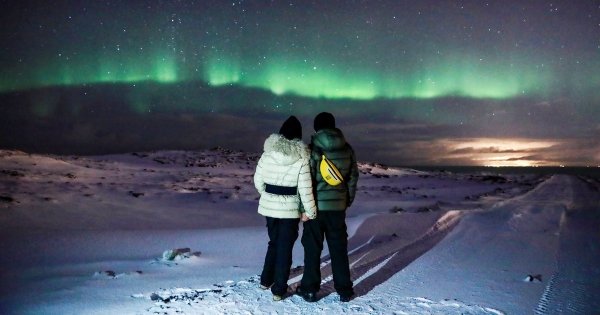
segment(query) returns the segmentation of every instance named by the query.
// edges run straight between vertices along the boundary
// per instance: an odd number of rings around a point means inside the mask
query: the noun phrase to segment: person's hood
[[[279,134],[272,134],[265,140],[264,147],[264,152],[269,153],[272,158],[279,163],[277,164],[288,165],[292,164],[302,158],[308,159],[309,155],[308,147],[299,139],[288,140],[283,136]]]
[[[331,129],[322,129],[315,133],[312,137],[312,143],[316,146],[326,151],[340,149],[346,145],[346,141],[344,136],[342,132],[337,128],[333,128]]]

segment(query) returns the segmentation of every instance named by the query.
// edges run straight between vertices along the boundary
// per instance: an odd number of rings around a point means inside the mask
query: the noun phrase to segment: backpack
[[[322,177],[328,184],[332,186],[336,186],[340,184],[344,181],[343,177],[335,165],[322,153],[322,158],[320,164],[320,172]]]

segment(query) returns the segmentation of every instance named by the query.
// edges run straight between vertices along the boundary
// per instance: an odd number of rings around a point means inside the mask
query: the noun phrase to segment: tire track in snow
[[[571,177],[571,185],[574,194],[572,202],[563,214],[560,231],[559,246],[557,257],[557,271],[550,280],[535,310],[535,314],[559,313],[582,314],[592,314],[600,310],[600,302],[597,296],[600,291],[600,246],[600,235],[597,231],[600,226],[600,195],[597,191],[590,189],[589,183]]]
[[[551,297],[551,296],[554,292],[554,283],[556,279],[556,274],[554,274],[551,278],[546,287],[538,305],[535,310],[535,314],[541,315],[550,313],[549,312],[549,301]]]

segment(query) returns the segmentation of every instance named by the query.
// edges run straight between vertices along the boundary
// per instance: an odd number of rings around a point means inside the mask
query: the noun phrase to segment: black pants
[[[349,262],[347,249],[348,245],[347,237],[348,237],[345,219],[345,211],[322,211],[318,213],[317,219],[304,222],[304,229],[302,237],[302,243],[304,247],[305,256],[304,261],[304,273],[301,282],[301,288],[306,292],[317,292],[320,288],[321,279],[320,266],[320,258],[323,247],[324,235],[326,238],[330,255],[333,275],[334,287],[337,292],[342,296],[349,296],[353,295],[353,284],[350,277]]]
[[[266,217],[266,224],[268,231],[269,241],[261,278],[261,285],[268,286],[272,285],[271,290],[273,294],[282,296],[286,293],[288,287],[287,282],[289,277],[292,260],[292,251],[294,244],[298,237],[299,219],[285,219]]]

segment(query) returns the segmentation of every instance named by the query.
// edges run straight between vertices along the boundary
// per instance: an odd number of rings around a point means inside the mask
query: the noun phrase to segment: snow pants
[[[347,227],[345,221],[345,211],[320,211],[315,219],[303,223],[304,230],[301,241],[304,247],[305,258],[304,259],[304,273],[301,282],[301,287],[304,292],[319,292],[321,280],[320,263],[320,258],[323,247],[324,237],[326,238],[330,254],[334,285],[335,289],[340,296],[350,296],[354,295],[353,286],[350,275],[348,253],[347,249],[348,245],[348,240]]]
[[[290,274],[290,270],[292,262],[292,251],[294,244],[298,237],[299,223],[299,219],[285,219],[266,217],[266,223],[269,239],[267,251],[263,268],[261,275],[261,285],[268,287],[271,286],[271,290],[273,294],[283,296],[287,291],[288,286],[287,282]]]

